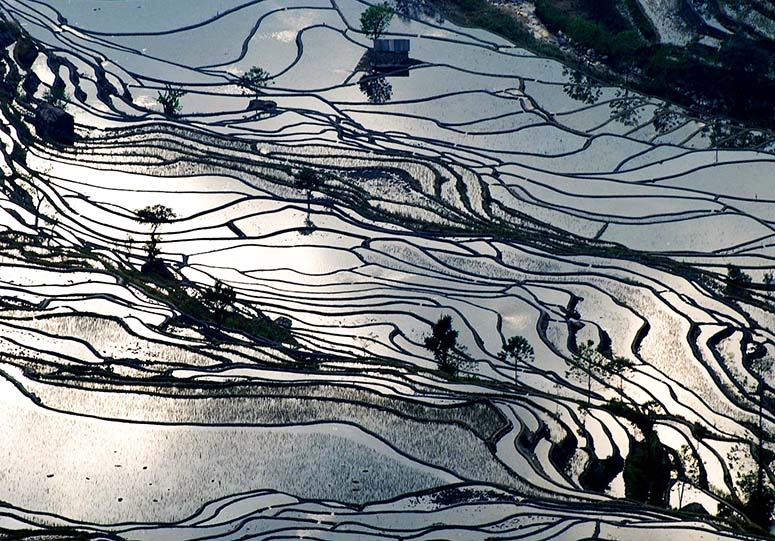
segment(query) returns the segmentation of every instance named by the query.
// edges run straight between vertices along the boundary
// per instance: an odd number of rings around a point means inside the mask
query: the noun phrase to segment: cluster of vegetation
[[[152,281],[164,291],[168,300],[187,316],[205,324],[237,330],[256,336],[280,342],[289,341],[290,331],[274,323],[260,313],[248,315],[237,309],[237,295],[233,288],[217,280],[214,285],[201,291],[194,291],[183,284],[177,282],[174,276],[159,257],[161,237],[159,231],[161,225],[169,223],[176,218],[175,212],[165,205],[157,204],[134,211],[135,221],[150,226],[150,239],[145,245],[147,260],[142,269],[144,279]]]
[[[483,28],[489,30],[506,38],[519,45],[526,46],[541,52],[550,53],[551,48],[534,39],[530,31],[523,25],[505,8],[494,4],[487,0],[438,0],[438,7],[453,19],[467,26]]]
[[[63,85],[55,85],[46,90],[43,96],[44,101],[55,107],[65,110],[70,99],[70,97]]]
[[[765,450],[762,445],[762,440],[760,431],[758,445],[751,442],[735,445],[726,458],[733,462],[738,462],[742,459],[741,454],[748,455],[747,448],[751,450],[750,454],[745,460],[755,459],[755,465],[743,468],[737,475],[737,489],[730,494],[717,493],[723,503],[719,503],[718,516],[727,520],[736,527],[756,533],[770,533],[770,529],[773,525],[773,513],[775,513],[775,488],[768,477],[769,465],[773,458],[772,453]]]
[[[706,287],[724,295],[728,299],[734,301],[741,301],[755,305],[768,311],[775,311],[775,305],[773,304],[775,288],[775,275],[771,272],[764,273],[762,282],[755,282],[751,276],[735,264],[728,264],[726,268],[726,276],[721,278],[721,287],[710,278],[703,283]]]
[[[616,7],[610,2],[598,0],[578,3],[578,10],[574,12],[562,8],[554,0],[537,0],[536,5],[536,14],[551,31],[562,31],[571,41],[588,49],[593,49],[597,55],[606,57],[612,65],[618,68],[631,69],[633,63],[638,61],[639,55],[646,49],[647,43],[636,30],[632,29]]]
[[[595,57],[621,74],[626,83],[634,82],[639,89],[679,103],[701,118],[727,115],[755,125],[775,126],[775,93],[775,82],[770,71],[770,59],[775,48],[772,43],[750,38],[738,33],[724,41],[720,49],[716,50],[696,44],[683,47],[658,43],[657,38],[647,21],[634,25],[629,21],[643,21],[643,15],[639,8],[629,4],[625,15],[617,2],[596,0],[578,0],[573,3],[575,10],[564,9],[556,0],[537,0],[536,13],[549,29],[556,32],[562,31],[584,54],[591,48]]]
[[[654,429],[657,407],[656,403],[651,402],[640,406],[627,404],[619,400],[611,400],[604,407],[615,415],[631,421],[640,431],[643,438],[634,442],[625,461],[623,475],[625,486],[625,497],[664,508],[669,506],[669,494],[674,472],[682,471],[680,459],[670,449],[663,445]]]
[[[459,332],[453,328],[451,315],[442,315],[431,327],[431,334],[424,336],[424,347],[431,352],[438,363],[440,371],[450,376],[456,376],[464,366],[472,364],[472,360],[465,352],[465,348],[458,343]],[[530,365],[535,359],[535,350],[525,337],[516,335],[509,338],[503,345],[498,355],[499,359],[505,362],[513,362],[515,370],[515,384],[519,379],[520,365]]]
[[[773,522],[772,518],[775,511],[775,490],[766,478],[764,469],[761,465],[755,469],[744,472],[738,479],[738,487],[742,497],[740,509],[749,520],[765,532],[769,532]]]
[[[751,277],[737,266],[732,264],[727,266],[727,277],[724,291],[727,296],[732,297],[743,298],[747,296],[748,288],[752,285],[752,281]]]

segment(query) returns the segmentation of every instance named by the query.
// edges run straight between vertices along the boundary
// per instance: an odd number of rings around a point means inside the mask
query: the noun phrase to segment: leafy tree
[[[615,356],[611,358],[603,357],[604,361],[601,367],[603,371],[609,374],[618,376],[619,380],[619,391],[622,391],[624,373],[632,369],[634,363],[625,357],[621,356]]]
[[[452,328],[452,318],[448,315],[443,315],[439,319],[432,327],[431,335],[424,337],[424,344],[425,348],[432,352],[439,364],[439,368],[445,372],[454,375],[457,371],[459,367],[459,362],[453,358],[451,354],[457,345],[458,331]]]
[[[444,23],[444,17],[431,0],[394,0],[396,14],[403,20],[407,21],[424,17],[434,19],[440,23]]]
[[[579,345],[578,350],[573,356],[573,359],[576,364],[570,368],[571,374],[579,376],[586,374],[587,384],[587,399],[588,405],[591,401],[591,380],[594,367],[598,362],[599,353],[595,350],[593,341],[589,339],[586,343]]]
[[[257,93],[260,89],[273,84],[272,77],[267,71],[262,68],[254,65],[248,72],[240,76],[237,82],[238,85],[247,91]]]
[[[158,204],[140,209],[134,211],[136,221],[142,224],[150,225],[151,229],[151,234],[150,239],[146,246],[149,262],[154,261],[159,253],[158,244],[160,240],[158,233],[158,228],[163,224],[169,222],[177,216],[172,209],[163,205]]]
[[[218,280],[213,287],[206,289],[202,295],[202,301],[207,308],[212,314],[212,318],[217,325],[222,325],[225,321],[229,311],[236,300],[236,292],[229,286]]]
[[[164,91],[159,91],[156,100],[163,108],[165,115],[172,116],[177,116],[182,109],[182,105],[180,99],[187,93],[180,88],[167,84]]]
[[[361,31],[373,40],[377,40],[381,36],[382,36],[388,27],[395,13],[395,11],[389,3],[383,1],[383,3],[370,6],[362,13],[360,19],[361,27]]]
[[[322,178],[315,169],[308,167],[303,167],[295,174],[296,186],[301,189],[311,190],[319,187],[322,183]]]
[[[757,376],[758,406],[758,424],[756,448],[756,469],[745,473],[740,478],[738,484],[745,498],[744,511],[748,518],[763,529],[769,531],[772,521],[772,516],[775,509],[775,489],[767,482],[765,470],[769,467],[765,464],[765,451],[764,447],[765,433],[763,423],[763,409],[765,385],[765,375],[771,367],[772,359],[765,357],[754,360],[751,365]]]
[[[515,383],[518,379],[518,367],[519,363],[528,364],[533,362],[535,358],[535,354],[534,349],[526,338],[520,335],[516,335],[509,338],[507,342],[503,345],[502,349],[498,356],[502,361],[510,360],[514,362],[515,372]]]
[[[643,45],[643,43],[638,34],[638,33],[632,30],[628,30],[616,34],[610,44],[612,54],[618,58],[623,59],[632,63],[638,51]]]

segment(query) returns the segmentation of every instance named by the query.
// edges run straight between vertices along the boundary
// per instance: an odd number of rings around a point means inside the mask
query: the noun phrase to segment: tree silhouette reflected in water
[[[670,104],[664,103],[655,110],[652,120],[652,124],[655,130],[659,134],[666,134],[678,128],[684,120],[683,119],[679,112],[672,108]]]
[[[611,112],[611,119],[618,121],[626,126],[634,127],[638,125],[640,121],[642,111],[648,104],[647,100],[635,94],[631,94],[629,89],[625,88],[624,90],[620,89],[616,90],[616,97],[609,102],[609,108]]]
[[[359,83],[359,89],[367,98],[368,102],[372,104],[383,104],[389,101],[392,97],[392,86],[383,75],[373,72],[361,79]]]
[[[595,104],[600,98],[602,90],[595,80],[578,70],[564,67],[563,74],[569,78],[568,82],[563,85],[563,91],[570,97],[589,105]]]

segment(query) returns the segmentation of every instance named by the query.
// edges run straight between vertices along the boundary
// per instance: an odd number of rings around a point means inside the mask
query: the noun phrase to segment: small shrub
[[[163,92],[159,91],[156,101],[163,107],[164,114],[170,116],[176,116],[182,111],[182,105],[180,99],[187,93],[180,88],[168,84]]]

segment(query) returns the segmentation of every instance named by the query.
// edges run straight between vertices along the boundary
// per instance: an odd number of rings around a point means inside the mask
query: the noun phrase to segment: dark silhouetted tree
[[[503,346],[501,351],[497,356],[503,361],[510,360],[514,362],[515,376],[515,384],[518,380],[518,376],[519,364],[531,364],[535,359],[535,353],[533,348],[525,337],[517,335],[509,338]]]
[[[586,374],[587,386],[587,399],[588,405],[591,401],[591,380],[594,365],[598,363],[599,352],[595,351],[593,340],[590,340],[578,346],[577,352],[573,354],[573,358],[575,365],[571,367],[570,372],[578,377],[582,377]]]
[[[671,483],[671,474],[676,468],[668,451],[659,439],[654,430],[641,428],[644,433],[644,440],[633,443],[625,464],[623,475],[625,486],[625,497],[661,507],[666,507],[668,503],[668,496]]]
[[[693,449],[688,445],[682,445],[678,452],[680,462],[678,465],[678,478],[681,482],[679,494],[679,502],[678,507],[680,510],[683,506],[683,499],[686,483],[696,486],[700,484],[701,472],[698,458]]]
[[[652,124],[655,130],[659,134],[667,133],[677,128],[681,122],[681,115],[673,109],[669,104],[665,103],[656,109],[652,120]]]
[[[144,224],[150,225],[151,231],[150,239],[146,245],[146,249],[148,256],[148,261],[151,262],[159,255],[159,250],[158,245],[160,238],[158,234],[158,230],[161,225],[169,222],[177,216],[172,209],[163,205],[158,204],[134,211],[135,215],[135,221]]]
[[[254,65],[249,71],[238,78],[237,83],[239,86],[248,91],[254,93],[259,93],[261,89],[273,84],[271,74],[262,68]]]
[[[46,102],[60,109],[65,110],[70,99],[65,87],[62,85],[55,85],[44,92],[43,98]]]
[[[775,491],[765,478],[764,467],[758,467],[754,470],[751,470],[744,473],[738,478],[738,486],[743,497],[743,502],[742,510],[749,519],[764,530],[769,532],[772,522],[772,516],[775,509]]]
[[[618,376],[619,380],[619,387],[621,391],[624,373],[633,368],[633,363],[627,358],[619,356],[607,357],[597,350],[593,341],[589,339],[587,342],[578,346],[578,350],[573,356],[574,364],[570,370],[571,374],[580,377],[586,376],[587,386],[587,403],[591,403],[591,383],[593,373],[600,377],[613,376]]]
[[[457,345],[458,331],[452,328],[452,318],[448,315],[443,315],[439,319],[432,327],[431,335],[424,337],[424,346],[433,353],[434,357],[438,362],[441,370],[452,375],[456,373],[459,367],[459,364],[453,355],[453,351]]]
[[[311,203],[312,191],[320,188],[323,184],[325,179],[318,171],[309,167],[303,167],[295,174],[295,184],[297,188],[306,190],[307,194],[307,216],[305,223],[306,232],[311,233],[315,226],[311,219]]]
[[[771,292],[775,285],[775,276],[772,272],[768,272],[764,274],[763,279],[763,283]]]
[[[631,95],[629,89],[617,90],[617,97],[613,99],[608,103],[611,110],[611,119],[618,121],[627,126],[637,126],[640,121],[642,109],[649,103],[644,99],[635,95]]]

